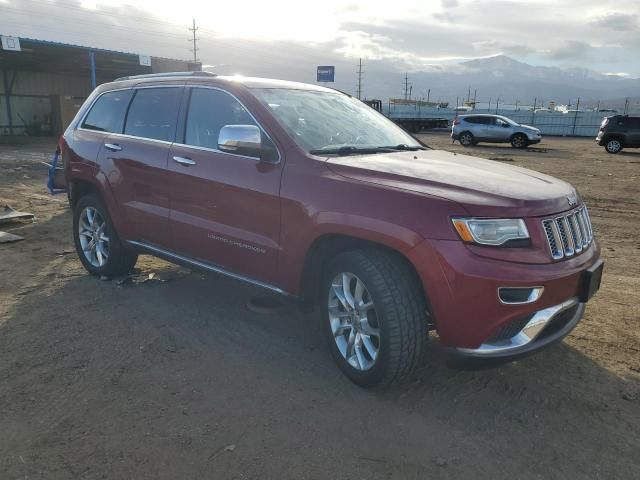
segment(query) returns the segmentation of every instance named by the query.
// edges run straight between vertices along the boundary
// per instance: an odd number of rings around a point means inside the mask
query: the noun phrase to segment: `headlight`
[[[519,246],[528,245],[530,237],[523,219],[489,219],[467,218],[453,218],[452,221],[455,228],[462,240],[469,243],[494,246]]]

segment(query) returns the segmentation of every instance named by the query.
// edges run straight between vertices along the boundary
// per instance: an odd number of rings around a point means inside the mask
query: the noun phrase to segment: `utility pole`
[[[407,100],[408,98],[408,73],[405,73],[405,86],[404,99]]]
[[[429,103],[430,93],[430,89],[428,89],[427,94],[427,103]]]
[[[412,86],[409,86],[409,100],[411,100],[412,94]]]
[[[197,41],[201,39],[196,37],[196,33],[198,29],[198,27],[196,27],[196,21],[194,17],[193,19],[192,28],[187,29],[192,32],[192,39],[187,40],[192,43],[192,47],[191,51],[193,52],[193,59],[194,63],[198,62],[197,56],[197,52],[199,49],[197,46]]]
[[[576,126],[577,120],[580,104],[580,99],[578,96],[577,102],[573,123],[572,136],[575,136]]]
[[[470,102],[470,87],[469,85],[468,89],[467,104]]]
[[[532,126],[534,125],[535,121],[535,114],[537,101],[537,97],[534,97],[533,107],[531,111],[531,120],[530,122]]]
[[[360,99],[362,98],[362,60],[360,57],[359,61],[358,74],[357,94],[357,98]]]

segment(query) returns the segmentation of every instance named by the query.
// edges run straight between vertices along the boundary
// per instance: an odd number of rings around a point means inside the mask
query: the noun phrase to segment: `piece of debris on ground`
[[[22,240],[24,239],[24,237],[9,233],[8,232],[0,231],[0,243],[10,243]]]
[[[22,220],[34,219],[34,214],[26,212],[21,212],[14,210],[10,205],[5,205],[0,214],[0,224]]]

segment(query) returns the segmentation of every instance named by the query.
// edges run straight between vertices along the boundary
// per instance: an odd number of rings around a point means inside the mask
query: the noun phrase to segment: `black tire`
[[[471,132],[465,131],[466,132],[462,132],[459,136],[459,141],[462,146],[467,147],[473,145],[478,142],[475,139],[475,138]]]
[[[97,276],[115,276],[124,275],[130,272],[137,262],[137,253],[125,247],[120,240],[111,220],[107,210],[100,198],[94,194],[88,194],[79,199],[73,209],[73,230],[74,242],[79,259],[87,271],[91,274]],[[96,210],[104,220],[105,224],[105,231],[109,239],[109,253],[106,262],[100,267],[92,265],[82,249],[79,232],[80,217],[83,211],[89,207],[91,207]]]
[[[511,144],[513,148],[519,149],[523,149],[528,147],[529,145],[529,141],[526,135],[525,135],[521,133],[516,133],[518,134],[513,135],[511,139]]]
[[[611,138],[606,141],[604,147],[608,154],[616,154],[620,152],[623,148],[622,141],[618,138]]]
[[[367,249],[340,254],[330,262],[324,276],[320,300],[322,308],[323,329],[326,333],[331,353],[343,373],[354,383],[363,387],[386,387],[407,377],[419,363],[424,354],[428,338],[427,327],[428,323],[426,300],[419,280],[406,262],[395,254],[376,249]],[[332,280],[342,272],[350,272],[364,283],[373,303],[374,320],[367,320],[371,324],[379,328],[378,354],[372,366],[365,370],[355,368],[349,364],[338,347],[331,325],[329,313],[329,300],[332,287]]]

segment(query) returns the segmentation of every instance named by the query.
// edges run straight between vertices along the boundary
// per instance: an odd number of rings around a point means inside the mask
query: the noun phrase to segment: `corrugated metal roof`
[[[137,56],[146,54],[137,52],[126,52],[115,50],[106,49],[82,45],[39,39],[24,37],[18,37],[21,43],[22,41],[46,45],[81,49],[89,51],[102,52],[115,54]],[[192,63],[190,60],[178,59],[167,57],[151,56],[154,58],[158,58]],[[0,35],[4,35],[1,32]]]

